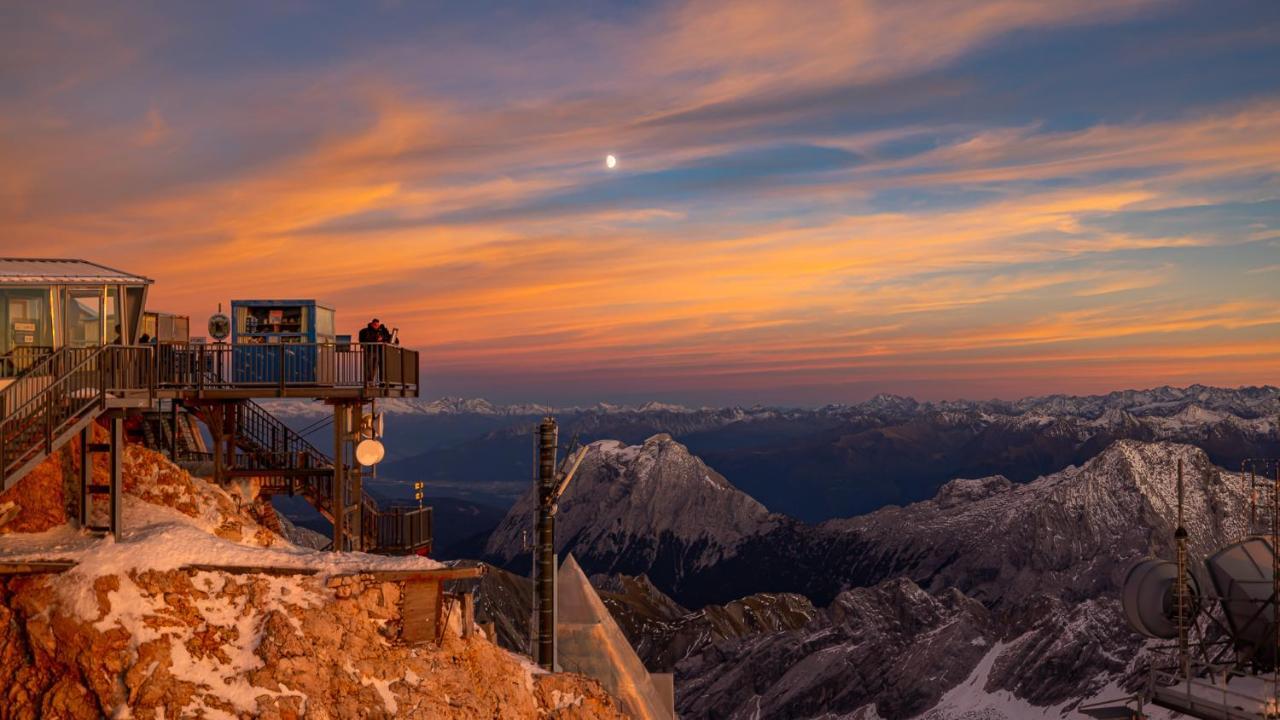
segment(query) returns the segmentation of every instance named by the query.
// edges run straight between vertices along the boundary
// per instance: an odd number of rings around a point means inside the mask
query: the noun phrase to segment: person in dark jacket
[[[366,383],[373,383],[378,377],[381,364],[381,356],[383,349],[376,344],[386,344],[392,342],[392,336],[385,326],[380,323],[379,319],[373,318],[358,334],[358,340],[363,347],[365,376]]]

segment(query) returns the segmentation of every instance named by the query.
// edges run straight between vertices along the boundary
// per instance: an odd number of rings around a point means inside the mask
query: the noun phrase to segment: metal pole
[[[122,478],[122,463],[125,450],[125,444],[123,432],[123,418],[118,414],[111,418],[111,424],[110,461],[111,465],[110,490],[110,518],[111,532],[116,542],[120,539],[122,524],[123,495]]]
[[[349,495],[354,511],[349,522],[349,532],[352,538],[352,551],[365,551],[366,529],[364,525],[363,468],[354,458],[355,454],[354,449],[358,441],[357,434],[362,421],[363,405],[360,401],[346,406],[348,424],[345,432],[346,450],[343,456],[345,463],[347,458],[352,459],[348,473]]]
[[[1187,562],[1186,543],[1188,534],[1184,526],[1184,493],[1183,460],[1179,457],[1177,467],[1177,526],[1175,533],[1178,578],[1177,593],[1177,622],[1180,664],[1184,676],[1190,688],[1190,672],[1186,622],[1187,600],[1186,596],[1187,584]]]
[[[92,463],[89,451],[89,444],[91,440],[91,425],[82,429],[80,433],[79,451],[80,471],[80,486],[79,495],[80,499],[79,512],[80,527],[84,528],[88,526],[90,519],[90,498],[89,487],[92,483]]]
[[[176,399],[171,400],[170,409],[170,458],[174,463],[178,463],[178,405],[179,401]]]
[[[536,661],[541,667],[554,672],[556,656],[555,617],[555,583],[556,563],[554,541],[554,517],[552,513],[556,483],[555,469],[558,431],[556,420],[547,416],[538,426],[538,442],[537,491],[538,496],[537,527],[537,547],[535,571]]]
[[[334,431],[333,480],[331,503],[333,510],[333,534],[332,551],[345,551],[347,497],[345,490],[345,479],[346,461],[343,453],[345,437],[344,426],[345,422],[346,406],[336,402],[333,407],[334,417],[333,423]]]

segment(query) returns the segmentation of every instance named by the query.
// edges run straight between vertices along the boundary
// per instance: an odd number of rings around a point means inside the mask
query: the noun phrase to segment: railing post
[[[53,392],[46,392],[45,414],[45,428],[44,439],[45,453],[48,454],[52,452],[52,429],[53,399],[52,401]]]
[[[285,380],[285,369],[286,365],[285,360],[284,343],[277,343],[278,353],[279,377],[278,379],[279,389],[279,395],[284,396]]]

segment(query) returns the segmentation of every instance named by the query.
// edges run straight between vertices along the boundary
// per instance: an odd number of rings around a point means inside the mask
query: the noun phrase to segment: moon
[[[616,167],[618,162],[616,157],[612,154],[608,154],[605,159],[605,164],[608,169],[612,169]]]

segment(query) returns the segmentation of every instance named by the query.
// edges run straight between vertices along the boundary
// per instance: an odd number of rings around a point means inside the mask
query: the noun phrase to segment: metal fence
[[[53,353],[53,348],[48,346],[23,346],[14,348],[0,356],[0,378],[16,378],[22,376],[39,364]]]
[[[414,552],[419,550],[430,551],[433,537],[433,516],[431,507],[395,507],[379,509],[367,499],[363,506],[363,523],[367,544],[382,552]]]
[[[247,343],[167,343],[156,346],[156,373],[158,386],[164,388],[224,390],[242,388],[303,388],[307,387],[374,388],[401,391],[416,391],[418,384],[418,352],[394,345],[378,344],[297,343],[251,344]]]
[[[45,357],[0,393],[0,467],[5,477],[33,459],[51,452],[63,434],[90,415],[95,415],[104,408],[109,397],[137,391],[149,393],[153,389],[149,347],[110,345],[62,349]]]

